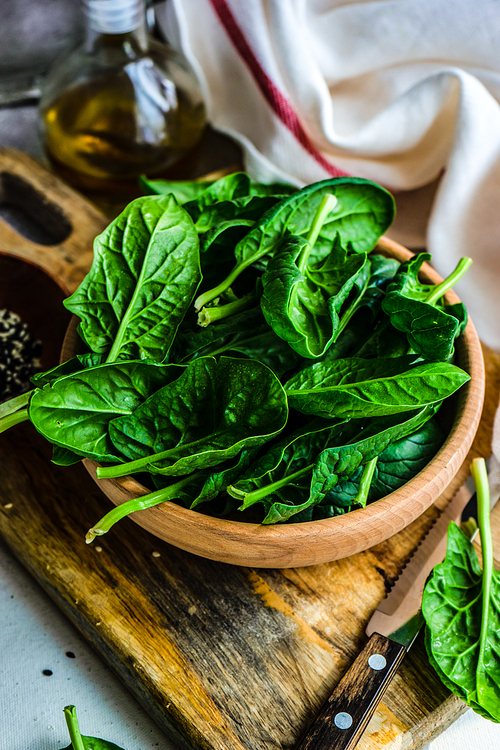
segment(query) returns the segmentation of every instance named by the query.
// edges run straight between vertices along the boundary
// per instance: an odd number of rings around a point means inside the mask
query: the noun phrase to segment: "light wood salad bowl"
[[[328,562],[355,554],[384,541],[407,526],[426,510],[449,486],[463,466],[479,424],[484,396],[485,379],[482,349],[474,326],[469,319],[466,330],[456,343],[456,363],[472,377],[461,389],[457,397],[455,415],[447,438],[438,453],[422,471],[399,489],[362,509],[332,518],[308,522],[268,526],[217,518],[169,502],[130,514],[132,520],[157,537],[179,548],[209,559],[249,567],[280,568],[299,567]],[[85,459],[84,464],[105,495],[116,505],[151,492],[131,476],[114,479],[96,479],[97,464]],[[404,262],[413,254],[397,243],[383,237],[378,244],[378,251]],[[79,351],[75,318],[68,331],[60,358],[64,361]],[[438,283],[443,280],[428,264],[424,264],[420,277],[427,283]],[[445,296],[449,304],[459,302],[458,297],[451,291]]]

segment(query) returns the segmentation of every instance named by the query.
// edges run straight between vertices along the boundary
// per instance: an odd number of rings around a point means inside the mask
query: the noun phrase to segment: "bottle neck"
[[[106,47],[128,47],[135,52],[147,50],[148,41],[145,4],[144,0],[84,0],[84,5],[87,17],[87,48],[104,45]]]

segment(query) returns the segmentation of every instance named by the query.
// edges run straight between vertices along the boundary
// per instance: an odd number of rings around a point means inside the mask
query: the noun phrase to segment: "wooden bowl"
[[[456,401],[456,413],[447,439],[432,461],[416,476],[398,490],[364,508],[333,518],[301,523],[268,526],[216,518],[167,502],[152,508],[133,513],[128,517],[157,537],[179,548],[209,559],[249,567],[284,568],[306,566],[328,562],[355,554],[384,541],[407,526],[426,510],[449,486],[466,458],[479,424],[484,396],[485,378],[481,345],[471,320],[456,344],[457,364],[471,375],[471,380],[461,388]],[[151,492],[132,477],[97,480],[96,475],[97,463],[84,459],[85,466],[100,488],[115,505]],[[403,261],[413,254],[397,243],[382,237],[378,245],[379,252]],[[66,360],[77,351],[76,320],[68,330],[61,358]],[[427,264],[423,264],[421,280],[437,284],[443,279]],[[448,303],[458,303],[458,298],[451,290],[446,296]]]
[[[59,282],[46,269],[34,262],[20,257],[16,254],[0,250],[0,309],[7,309],[17,314],[28,327],[33,337],[42,342],[41,363],[42,370],[48,370],[58,364],[61,350],[71,316],[62,303],[67,294]]]

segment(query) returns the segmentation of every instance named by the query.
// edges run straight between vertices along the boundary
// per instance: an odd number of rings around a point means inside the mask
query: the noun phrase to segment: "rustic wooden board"
[[[292,749],[363,643],[365,623],[444,503],[465,478],[469,460],[475,455],[489,455],[492,423],[500,388],[500,359],[487,352],[487,395],[480,431],[466,463],[447,493],[411,526],[377,547],[343,560],[308,568],[275,570],[241,568],[204,560],[163,543],[127,519],[91,547],[84,545],[84,532],[111,506],[81,465],[65,468],[50,464],[50,447],[27,425],[20,425],[0,438],[2,485],[0,491],[0,533],[9,547],[171,737],[181,746],[203,750],[245,750]],[[428,666],[421,638],[410,652],[359,744],[360,750],[420,749],[464,711],[465,705],[447,693]],[[76,281],[90,257],[57,251],[59,270],[68,289]],[[1,236],[27,257],[47,258],[46,251],[18,242],[7,231]],[[494,536],[500,537],[500,505],[493,515]],[[94,235],[102,218],[94,211]]]
[[[108,222],[102,214],[81,196],[47,170],[33,158],[21,152],[11,149],[0,148],[0,205],[4,216],[0,216],[0,250],[12,252],[18,256],[41,265],[70,293],[76,288],[90,267],[93,255],[92,249],[95,236],[101,232]]]
[[[333,563],[306,568],[283,570],[246,569],[204,560],[160,542],[126,518],[97,545],[85,546],[84,533],[110,504],[81,466],[62,468],[49,463],[50,450],[29,425],[21,425],[0,438],[0,462],[3,478],[0,499],[0,532],[9,547],[116,672],[170,737],[189,747],[216,750],[260,750],[292,748],[362,644],[365,623],[437,512],[434,507],[401,533],[371,550]],[[421,640],[412,649],[359,744],[360,749],[421,748],[463,712],[466,707],[443,688],[428,665]],[[473,454],[488,454],[491,416],[498,399],[499,366],[496,358],[489,357],[489,385],[484,419]],[[500,506],[492,518],[496,535],[500,530]]]

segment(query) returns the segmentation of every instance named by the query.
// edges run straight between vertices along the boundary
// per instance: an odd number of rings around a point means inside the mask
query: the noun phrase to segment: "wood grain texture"
[[[131,514],[133,521],[157,537],[182,549],[212,560],[251,567],[285,568],[320,564],[352,555],[382,542],[401,530],[419,516],[450,487],[444,499],[449,499],[466,478],[468,470],[467,455],[479,423],[484,395],[484,365],[481,345],[473,325],[469,320],[466,330],[457,342],[457,364],[471,375],[471,380],[461,388],[457,398],[450,401],[455,409],[453,422],[446,441],[434,458],[419,474],[398,490],[362,509],[333,518],[297,524],[261,525],[211,517],[170,502]],[[115,479],[96,479],[96,462],[85,460],[84,465],[106,495],[116,505],[147,494],[149,490],[131,476]],[[387,238],[381,238],[379,251],[403,261],[411,257],[411,252]],[[79,342],[75,320],[68,332],[61,359],[68,359],[78,351]],[[423,280],[429,283],[439,283],[442,279],[427,263],[422,269]],[[450,304],[458,302],[458,298],[451,290],[446,297]]]
[[[48,171],[36,160],[21,152],[11,149],[0,148],[0,205],[2,209],[0,220],[0,249],[39,264],[69,293],[73,292],[89,269],[92,261],[93,239],[107,226],[108,220],[80,195]],[[35,240],[37,236],[45,238],[43,242]],[[11,217],[11,222],[6,221],[3,215]],[[23,227],[24,235],[18,230]]]

